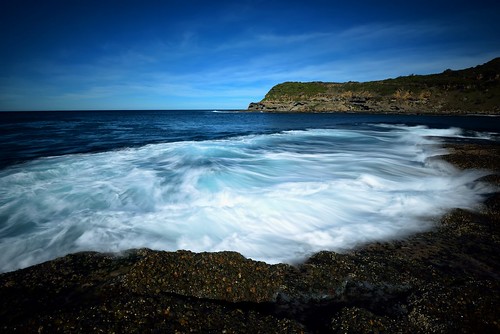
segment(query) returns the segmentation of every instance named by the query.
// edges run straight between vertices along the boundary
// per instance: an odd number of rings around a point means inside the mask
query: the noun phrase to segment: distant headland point
[[[500,56],[486,63],[470,68],[459,70],[452,70],[448,69],[439,74],[402,76],[397,78],[366,82],[347,82],[343,83],[325,82],[289,82],[281,83],[273,87],[260,102],[251,102],[248,111],[277,112],[355,112],[378,113],[443,114],[461,115],[468,114],[500,114]]]

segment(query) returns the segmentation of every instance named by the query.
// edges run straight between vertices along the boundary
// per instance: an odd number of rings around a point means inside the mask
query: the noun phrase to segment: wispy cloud
[[[431,73],[441,71],[448,67],[461,68],[478,64],[499,55],[500,47],[483,51],[471,52],[459,43],[449,43],[445,49],[439,47],[440,37],[463,29],[433,21],[420,21],[405,23],[374,23],[334,29],[282,34],[271,32],[244,30],[209,44],[197,30],[190,26],[177,36],[167,39],[154,39],[122,45],[106,44],[92,57],[78,61],[72,61],[72,51],[61,52],[62,59],[41,59],[21,64],[26,70],[14,80],[5,76],[0,79],[0,109],[18,108],[23,105],[37,105],[25,102],[36,99],[40,105],[56,104],[63,108],[74,105],[92,108],[113,104],[118,107],[137,106],[139,100],[145,108],[190,108],[199,107],[204,103],[214,103],[213,107],[245,108],[249,102],[260,100],[272,85],[285,81],[360,81],[375,80],[402,75]]]

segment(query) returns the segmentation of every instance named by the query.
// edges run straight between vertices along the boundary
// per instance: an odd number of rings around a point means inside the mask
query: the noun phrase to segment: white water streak
[[[485,173],[477,171],[460,171],[447,164],[429,158],[444,152],[430,136],[459,136],[458,129],[433,130],[422,127],[387,127],[383,131],[331,130],[292,131],[280,134],[248,136],[228,140],[158,144],[137,148],[94,154],[84,154],[40,159],[0,171],[0,272],[8,271],[38,263],[72,252],[85,250],[116,251],[139,247],[167,250],[187,249],[195,251],[235,250],[250,258],[271,263],[299,261],[319,250],[341,251],[369,241],[391,239],[430,228],[434,219],[453,207],[475,208],[489,188],[476,180]]]

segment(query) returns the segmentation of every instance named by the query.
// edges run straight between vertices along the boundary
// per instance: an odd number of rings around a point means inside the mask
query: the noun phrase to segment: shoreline
[[[395,111],[371,111],[367,110],[353,111],[307,111],[296,111],[260,110],[243,109],[239,111],[242,112],[252,113],[287,114],[332,114],[375,115],[397,115],[420,116],[445,116],[468,117],[500,117],[500,113],[497,112],[487,111],[477,113],[468,113],[461,111],[451,112],[436,112],[432,111],[428,112]]]
[[[500,264],[497,259],[500,246],[500,192],[492,193],[478,212],[456,209],[445,215],[433,230],[416,234],[401,240],[371,243],[342,254],[326,251],[315,254],[304,263],[294,266],[284,264],[272,265],[247,259],[235,252],[205,253],[152,251],[147,249],[130,250],[119,256],[89,252],[73,254],[34,266],[0,275],[0,328],[7,332],[16,330],[24,332],[89,332],[97,328],[106,332],[173,331],[284,332],[458,332],[500,332],[500,310]],[[500,143],[458,143],[444,142],[449,153],[441,158],[462,169],[473,168],[488,169],[494,172],[483,180],[500,187]]]

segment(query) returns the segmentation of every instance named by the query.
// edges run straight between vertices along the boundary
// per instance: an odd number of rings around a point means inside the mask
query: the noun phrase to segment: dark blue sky
[[[368,81],[403,75],[441,72],[447,68],[458,69],[478,65],[500,55],[500,1],[494,1],[290,1],[164,1],[46,0],[42,1],[4,0],[0,5],[0,110],[117,109],[246,108],[249,102],[260,100],[273,85],[285,81]]]

